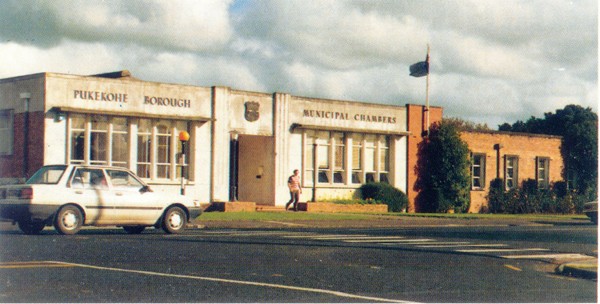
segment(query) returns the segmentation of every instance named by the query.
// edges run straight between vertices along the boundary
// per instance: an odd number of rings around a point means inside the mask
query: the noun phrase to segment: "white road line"
[[[417,247],[422,248],[445,248],[464,247],[504,247],[508,245],[504,244],[471,244],[468,242],[449,242],[446,244],[442,243],[433,243],[430,245],[417,246]]]
[[[320,237],[322,236],[313,237],[313,239],[322,239],[320,240],[327,239],[335,239],[354,240],[363,240],[361,239],[368,240],[370,239],[377,240],[400,239],[405,239],[405,237],[397,236],[370,236],[358,235],[356,236],[346,236],[342,237],[334,236]]]
[[[436,241],[433,239],[409,239],[389,240],[369,239],[365,240],[343,240],[343,242],[350,243],[378,243],[382,244],[387,243],[408,243],[421,242]]]
[[[210,235],[203,235],[206,236],[252,236],[273,235],[283,235],[290,234],[290,232],[284,231],[230,231],[228,232],[208,232],[206,233]],[[307,235],[302,237],[309,237],[310,235],[311,234]],[[183,237],[186,234],[182,234]]]
[[[367,235],[340,235],[330,234],[320,235],[316,234],[314,235],[295,235],[283,236],[286,238],[308,238],[313,239],[326,240],[330,239],[334,240],[351,237],[367,237]]]
[[[563,254],[549,254],[527,255],[514,255],[500,256],[501,258],[510,259],[585,259],[592,258],[591,256],[579,254],[571,253],[567,253]]]
[[[456,252],[471,253],[478,253],[497,252],[511,252],[532,251],[549,251],[549,249],[539,248],[525,248],[521,249],[473,249],[455,250]]]
[[[321,289],[269,283],[226,279],[207,277],[186,275],[182,275],[149,271],[136,270],[107,267],[97,266],[84,264],[70,263],[54,261],[46,261],[45,263],[55,263],[61,265],[67,265],[91,269],[129,273],[141,274],[145,275],[167,277],[178,278],[207,281],[255,286],[263,287],[284,289],[327,294],[339,297],[359,299],[361,300],[397,303],[417,303],[415,302],[393,299],[374,297],[357,295],[333,290]]]

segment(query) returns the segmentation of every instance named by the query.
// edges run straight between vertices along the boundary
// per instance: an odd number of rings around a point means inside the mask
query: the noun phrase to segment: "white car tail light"
[[[20,196],[18,196],[22,199],[32,199],[33,197],[33,189],[31,188],[22,188],[20,192]]]

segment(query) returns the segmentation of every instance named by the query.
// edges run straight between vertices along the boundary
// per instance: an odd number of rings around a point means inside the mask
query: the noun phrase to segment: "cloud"
[[[65,1],[40,0],[35,1],[8,1],[0,4],[0,36],[4,39],[46,48],[61,44],[65,39],[77,41],[94,42],[98,41],[111,44],[133,44],[166,50],[207,51],[218,51],[226,45],[233,34],[230,24],[228,9],[231,1],[209,0],[200,2],[188,0],[168,1],[127,1],[109,0],[100,2],[83,0]]]
[[[563,0],[504,1],[452,0],[397,1],[329,0],[316,1],[294,0],[121,1],[117,0],[95,1],[0,0],[0,78],[45,71],[86,75],[129,68],[136,77],[144,80],[205,86],[223,85],[242,90],[269,92],[285,92],[300,96],[350,100],[399,105],[425,103],[425,79],[408,76],[408,66],[424,59],[428,43],[431,47],[430,104],[444,107],[445,114],[494,125],[542,115],[573,103],[598,110],[598,3],[594,0],[567,1]]]

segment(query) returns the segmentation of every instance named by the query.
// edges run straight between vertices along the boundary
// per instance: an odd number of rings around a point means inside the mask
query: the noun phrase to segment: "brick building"
[[[489,192],[490,183],[493,179],[500,178],[504,180],[505,189],[509,189],[521,186],[523,181],[530,179],[537,180],[539,188],[549,188],[553,182],[562,181],[563,161],[560,149],[561,145],[561,137],[557,136],[490,131],[491,132],[475,131],[461,132],[461,137],[468,145],[471,152],[471,187],[469,212],[478,213],[487,209],[487,196]]]

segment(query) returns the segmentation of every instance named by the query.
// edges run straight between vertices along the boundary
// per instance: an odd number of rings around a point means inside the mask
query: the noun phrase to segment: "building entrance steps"
[[[257,205],[256,207],[256,211],[261,212],[285,212],[285,207],[283,206],[262,205]]]
[[[234,202],[214,202],[209,205],[205,210],[205,212],[252,212],[256,211],[256,202],[246,202],[236,201]]]

